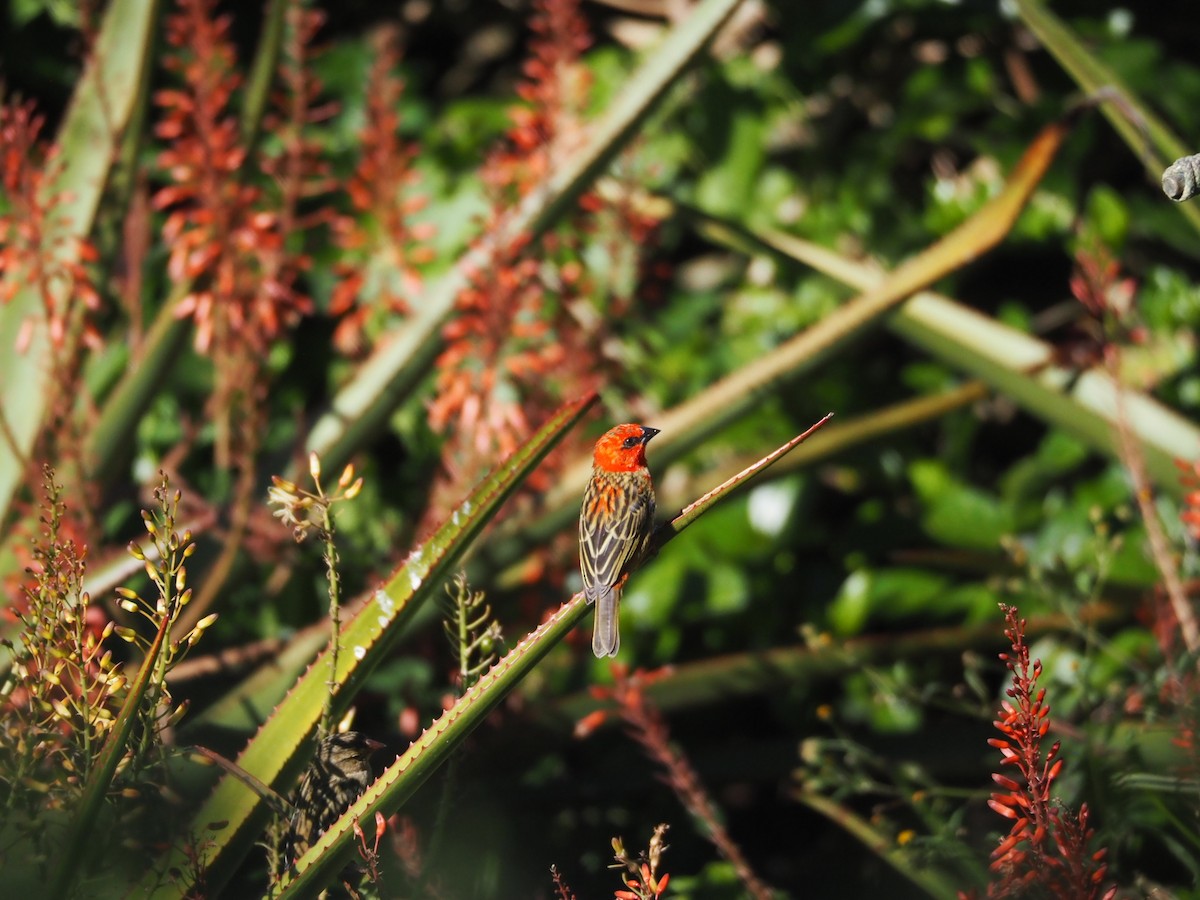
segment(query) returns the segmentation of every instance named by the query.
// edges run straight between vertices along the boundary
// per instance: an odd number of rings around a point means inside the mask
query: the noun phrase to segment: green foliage
[[[1007,646],[999,602],[1020,607],[1064,763],[1055,799],[1088,810],[1113,883],[1188,892],[1197,880],[1195,647],[1180,620],[1196,576],[1200,205],[1165,200],[1156,173],[1200,135],[1200,70],[1187,50],[1200,36],[1192,19],[1125,7],[1016,1],[1015,12],[925,0],[743,11],[722,31],[734,0],[708,0],[678,23],[586,5],[583,27],[566,0],[507,5],[406,4],[401,11],[287,1],[236,9],[224,34],[208,2],[77,4],[22,0],[0,11],[0,82],[48,117],[35,139],[6,105],[0,138],[0,575],[6,576],[0,778],[5,863],[29,850],[12,884],[28,893],[52,871],[53,848],[107,835],[58,886],[89,897],[126,893],[131,870],[160,896],[265,890],[260,841],[274,792],[289,793],[318,729],[343,717],[388,744],[379,781],[290,873],[286,891],[315,890],[357,852],[387,894],[501,897],[549,893],[551,862],[579,897],[615,890],[608,842],[671,821],[668,897],[742,896],[754,879],[715,855],[635,745],[601,729],[572,744],[573,726],[604,710],[589,690],[611,676],[569,633],[588,611],[575,599],[574,523],[592,434],[625,419],[664,429],[650,453],[663,519],[833,409],[833,423],[747,489],[707,512],[633,576],[623,596],[623,663],[668,668],[646,684],[755,869],[782,892],[856,896],[985,893],[989,855],[1008,826],[986,806],[1000,758],[985,742],[1010,680],[994,655]],[[295,543],[264,502],[271,473],[294,488],[312,450],[332,470],[353,460],[363,487],[320,526],[323,548]],[[184,495],[135,564],[122,555],[163,468]],[[181,751],[194,743],[232,759],[219,780]],[[584,405],[555,411],[596,389],[606,409],[573,432]],[[1055,133],[1047,129],[1081,98],[1117,86]],[[36,473],[48,462],[63,486],[39,498]],[[654,891],[629,855],[617,861],[642,893]],[[441,587],[462,566],[456,607],[446,610]],[[217,79],[206,87],[186,66],[203,57]],[[345,609],[331,652],[326,610]],[[376,849],[371,813],[394,818]],[[95,690],[59,692],[39,672]],[[174,581],[194,539],[186,586]],[[131,846],[157,828],[155,852]],[[130,683],[145,691],[122,715]]]

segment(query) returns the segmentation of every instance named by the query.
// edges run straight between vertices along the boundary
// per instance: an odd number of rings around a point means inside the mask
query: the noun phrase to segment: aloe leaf
[[[380,811],[385,817],[396,811],[449,756],[498,703],[585,617],[591,609],[580,591],[508,653],[410,746],[296,863],[294,877],[284,880],[276,897],[287,898],[312,895],[334,877],[353,852],[353,824]],[[755,478],[822,427],[832,414],[696,500],[656,532],[655,549],[665,545],[731,492]]]
[[[828,413],[807,430],[775,450],[729,478],[687,506],[663,529],[658,532],[651,548],[656,552],[666,541],[665,535],[675,536],[692,524],[718,501],[724,498],[731,492],[746,485],[789,452],[819,430],[833,417],[833,413]]]
[[[1192,152],[1135,94],[1128,89],[1111,69],[1087,51],[1076,35],[1038,0],[1014,0],[1018,14],[1085,93],[1095,95],[1104,90],[1116,97],[1117,101],[1102,104],[1103,113],[1130,149],[1141,161],[1154,182],[1158,183],[1166,164]],[[1184,204],[1177,207],[1195,229],[1200,232],[1200,207]]]
[[[197,734],[211,728],[248,735],[259,728],[320,651],[328,643],[330,628],[328,619],[322,619],[291,636],[286,645],[269,662],[250,674],[234,688],[197,716],[186,719],[180,726],[180,734],[190,740]],[[341,612],[342,618],[352,618],[360,604],[348,604]]]
[[[335,875],[352,852],[353,823],[373,815],[376,810],[388,815],[400,807],[459,745],[462,741],[556,644],[576,627],[590,610],[580,592],[515,647],[421,735],[376,781],[297,863],[295,877],[285,882],[277,895],[279,899],[311,895]]]
[[[575,425],[597,399],[595,393],[563,408],[509,459],[484,480],[441,528],[406,560],[342,630],[338,646],[334,715],[339,717],[350,705],[357,690],[378,664],[385,659],[416,608],[435,595],[463,553],[504,502],[566,432]],[[315,735],[330,678],[327,649],[312,665],[235,761],[237,766],[274,789],[297,772],[300,748]],[[253,844],[253,837],[270,811],[240,780],[227,774],[193,818],[191,832],[208,836],[199,863],[205,870],[208,889],[218,891]],[[175,848],[161,870],[188,871],[188,861],[182,850]]]
[[[85,439],[85,456],[91,477],[103,484],[110,482],[125,454],[131,452],[131,443],[128,438],[150,402],[162,387],[166,373],[178,358],[190,331],[190,321],[178,317],[174,311],[178,300],[191,289],[190,281],[175,287],[146,336],[141,355],[127,368],[106,400],[98,418]]]
[[[65,897],[77,879],[86,869],[81,860],[94,823],[101,809],[125,749],[154,672],[156,671],[170,621],[165,615],[155,638],[148,650],[92,769],[88,777],[77,814],[73,819],[63,847],[63,863],[56,867],[56,876],[49,893],[50,898]]]
[[[887,323],[890,329],[939,358],[975,375],[1047,423],[1064,428],[1105,454],[1117,458],[1117,428],[1129,428],[1142,445],[1148,473],[1160,488],[1180,496],[1183,492],[1174,459],[1191,459],[1200,443],[1200,427],[1141,392],[1118,385],[1106,371],[1094,368],[1081,374],[1054,365],[1054,348],[1041,340],[1000,323],[946,297],[924,291],[899,307]],[[797,238],[775,236],[770,243],[791,257],[859,288],[868,288],[886,277],[874,268],[841,258],[826,249]]]
[[[646,696],[663,712],[687,712],[768,694],[784,682],[800,692],[816,682],[837,681],[852,673],[898,660],[927,658],[937,655],[959,655],[965,650],[998,647],[1002,640],[993,621],[973,624],[925,628],[907,632],[867,635],[839,641],[822,641],[729,654],[681,664],[646,685]],[[1090,604],[1068,615],[1061,613],[1037,614],[1028,618],[1028,635],[1066,634],[1081,627],[1104,629],[1129,618],[1130,600],[1122,597]],[[573,725],[604,705],[586,690],[532,712],[535,726],[557,732],[570,731]]]
[[[581,149],[566,158],[546,185],[529,196],[496,231],[485,236],[477,247],[465,254],[449,272],[428,288],[415,315],[380,346],[332,401],[332,410],[315,423],[305,442],[306,451],[315,451],[330,469],[338,469],[367,436],[375,431],[428,371],[441,346],[441,332],[461,291],[469,284],[470,273],[489,267],[496,251],[508,248],[520,237],[537,236],[552,226],[630,139],[661,99],[734,11],[742,0],[704,0],[649,54],[645,63],[628,79],[625,91],[616,98],[603,118],[593,125]]]
[[[1081,374],[1053,365],[1054,348],[1040,340],[999,323],[945,297],[926,292],[911,299],[899,312],[890,325],[894,331],[932,354],[984,380],[1032,414],[1079,437],[1095,449],[1115,459],[1120,459],[1118,430],[1128,428],[1141,444],[1148,474],[1159,487],[1180,497],[1184,492],[1174,460],[1193,458],[1200,443],[1200,427],[1143,393],[1121,386],[1104,369],[1096,368]]]
[[[41,190],[41,201],[58,198],[54,216],[48,224],[44,246],[61,264],[78,262],[78,240],[88,235],[115,156],[111,151],[130,117],[139,89],[142,69],[149,64],[152,28],[158,4],[144,0],[114,0],[105,11],[92,56],[73,96],[56,141],[61,152]],[[43,306],[38,285],[27,285],[0,309],[0,413],[4,437],[0,438],[0,520],[5,514],[13,495],[24,476],[26,460],[41,427],[50,368]],[[18,332],[30,318],[38,324],[28,347],[22,354],[14,351]],[[62,291],[62,284],[53,284],[50,289]]]

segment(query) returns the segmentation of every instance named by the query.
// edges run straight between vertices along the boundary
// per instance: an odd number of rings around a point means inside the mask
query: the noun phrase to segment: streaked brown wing
[[[617,584],[626,566],[640,550],[654,512],[654,500],[652,491],[641,487],[635,478],[593,478],[586,489],[579,529],[581,571],[588,599],[593,601],[599,589]]]

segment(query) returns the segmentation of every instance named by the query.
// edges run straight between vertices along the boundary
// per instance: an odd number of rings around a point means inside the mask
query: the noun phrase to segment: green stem
[[[270,96],[270,90],[278,68],[285,30],[285,19],[290,0],[270,0],[259,43],[246,83],[240,126],[241,135],[244,146],[249,149],[255,145],[261,131],[263,118]]]
[[[802,788],[795,791],[794,796],[801,803],[825,817],[855,838],[882,860],[919,888],[925,890],[931,897],[952,900],[958,896],[956,887],[948,883],[940,873],[920,868],[912,863],[908,854],[887,835],[875,829],[865,820],[849,809],[820,794]]]
[[[339,558],[334,540],[334,525],[330,507],[325,497],[321,494],[322,514],[322,535],[325,545],[325,556],[328,578],[329,614],[331,631],[329,661],[329,677],[320,726],[320,733],[329,734],[335,726],[334,719],[334,701],[338,683],[337,678],[340,642],[340,577],[338,571]],[[320,495],[320,487],[318,483],[317,490]]]

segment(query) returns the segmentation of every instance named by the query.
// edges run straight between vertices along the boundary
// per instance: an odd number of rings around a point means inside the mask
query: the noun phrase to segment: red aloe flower
[[[1191,535],[1195,540],[1200,540],[1200,461],[1190,464],[1176,459],[1175,464],[1181,471],[1181,484],[1188,490],[1183,499],[1184,508],[1180,514],[1180,518]]]
[[[167,143],[158,160],[172,182],[154,195],[154,207],[169,212],[162,232],[171,249],[167,270],[174,281],[193,285],[176,310],[180,316],[192,316],[196,323],[196,347],[204,353],[214,348],[220,354],[241,343],[258,353],[298,314],[308,310],[308,300],[296,294],[276,262],[283,240],[278,210],[267,209],[262,191],[247,179],[248,155],[231,100],[241,81],[229,32],[230,17],[215,15],[213,0],[178,0],[178,11],[166,19],[166,40],[172,49],[163,64],[184,82],[181,88],[160,90],[155,97],[165,114],[154,130]]]
[[[1086,803],[1074,814],[1052,797],[1052,785],[1062,770],[1063,760],[1059,759],[1060,743],[1056,741],[1047,752],[1041,746],[1051,727],[1045,689],[1037,686],[1043,670],[1039,659],[1031,662],[1025,638],[1025,620],[1019,618],[1017,608],[1001,604],[1006,620],[1005,636],[1011,641],[1011,652],[999,654],[1012,674],[1012,686],[1005,691],[1011,701],[1002,701],[999,720],[993,723],[1004,737],[990,739],[988,743],[1002,753],[1001,765],[1016,768],[1020,781],[996,772],[992,778],[1003,791],[992,794],[988,806],[1014,824],[992,854],[991,868],[996,878],[988,887],[988,897],[1009,897],[1036,894],[1081,900],[1098,900],[1115,896],[1116,887],[1104,887],[1106,849],[1090,854],[1087,847],[1095,832],[1088,824],[1089,814]]]
[[[330,186],[312,144],[303,137],[303,126],[329,113],[315,102],[320,87],[307,70],[308,49],[321,18],[293,3],[285,20],[284,48],[274,106],[262,123],[273,139],[261,143],[276,150],[255,153],[235,109],[234,96],[241,83],[228,16],[215,14],[215,0],[177,0],[177,10],[167,17],[165,67],[177,77],[179,86],[158,91],[155,98],[164,113],[154,132],[166,145],[158,157],[169,183],[153,195],[153,207],[167,212],[163,233],[170,250],[167,273],[186,290],[175,313],[194,319],[196,349],[213,357],[216,383],[209,405],[216,423],[216,452],[219,465],[247,464],[257,450],[265,388],[260,375],[269,344],[312,308],[309,300],[295,285],[308,262],[299,245],[304,230],[324,217],[323,210],[301,217],[300,203]]]
[[[569,374],[580,366],[596,378],[592,353],[572,360],[572,334],[580,328],[568,305],[578,289],[580,267],[550,261],[563,241],[549,235],[533,246],[526,236],[502,244],[487,236],[476,249],[484,260],[457,299],[457,316],[444,331],[445,349],[438,359],[437,396],[431,407],[431,424],[450,435],[444,453],[444,471],[431,505],[431,515],[460,495],[462,487],[497,458],[512,452],[529,433],[529,420],[558,406],[563,397],[586,388]],[[512,205],[546,181],[555,155],[567,151],[579,133],[589,82],[578,55],[590,43],[586,24],[578,9],[578,0],[536,0],[530,25],[533,35],[518,94],[525,103],[511,112],[513,126],[485,163],[482,176],[492,197],[493,210],[482,228],[485,235],[503,234]],[[538,478],[550,477],[545,469]]]
[[[630,736],[640,745],[647,756],[661,767],[663,780],[672,790],[700,827],[705,836],[732,865],[748,895],[758,900],[771,897],[771,889],[755,872],[742,850],[723,825],[717,808],[688,758],[671,744],[668,726],[661,712],[644,691],[647,686],[667,676],[669,670],[661,669],[650,672],[641,669],[630,674],[624,666],[612,665],[615,682],[612,687],[595,686],[590,690],[594,698],[615,702],[617,713],[627,726]],[[665,889],[668,877],[664,874],[661,880],[629,879],[627,885],[641,892],[633,894],[634,898],[657,897]],[[576,737],[588,734],[603,721],[593,713],[576,724]]]
[[[84,313],[99,309],[100,301],[86,265],[96,259],[95,249],[83,238],[63,239],[69,223],[59,208],[66,198],[49,190],[58,171],[58,149],[40,140],[45,118],[36,112],[35,103],[11,98],[0,104],[0,192],[6,200],[0,215],[0,305],[9,302],[21,288],[33,287],[40,297],[57,369],[73,354],[71,335],[77,332],[90,345],[99,344],[99,335]],[[4,349],[22,351],[28,346],[35,323],[32,319],[18,332],[18,346]]]
[[[365,123],[359,134],[361,153],[359,162],[346,187],[354,214],[338,217],[334,223],[335,241],[342,251],[334,272],[340,279],[331,293],[330,314],[342,317],[333,337],[336,346],[348,355],[364,351],[367,341],[366,329],[374,315],[404,313],[424,288],[419,267],[433,260],[433,249],[426,244],[434,234],[433,224],[410,221],[426,206],[427,197],[413,190],[420,176],[412,164],[418,148],[400,136],[400,104],[405,84],[396,73],[399,57],[395,35],[385,32],[379,43],[366,88]]]

